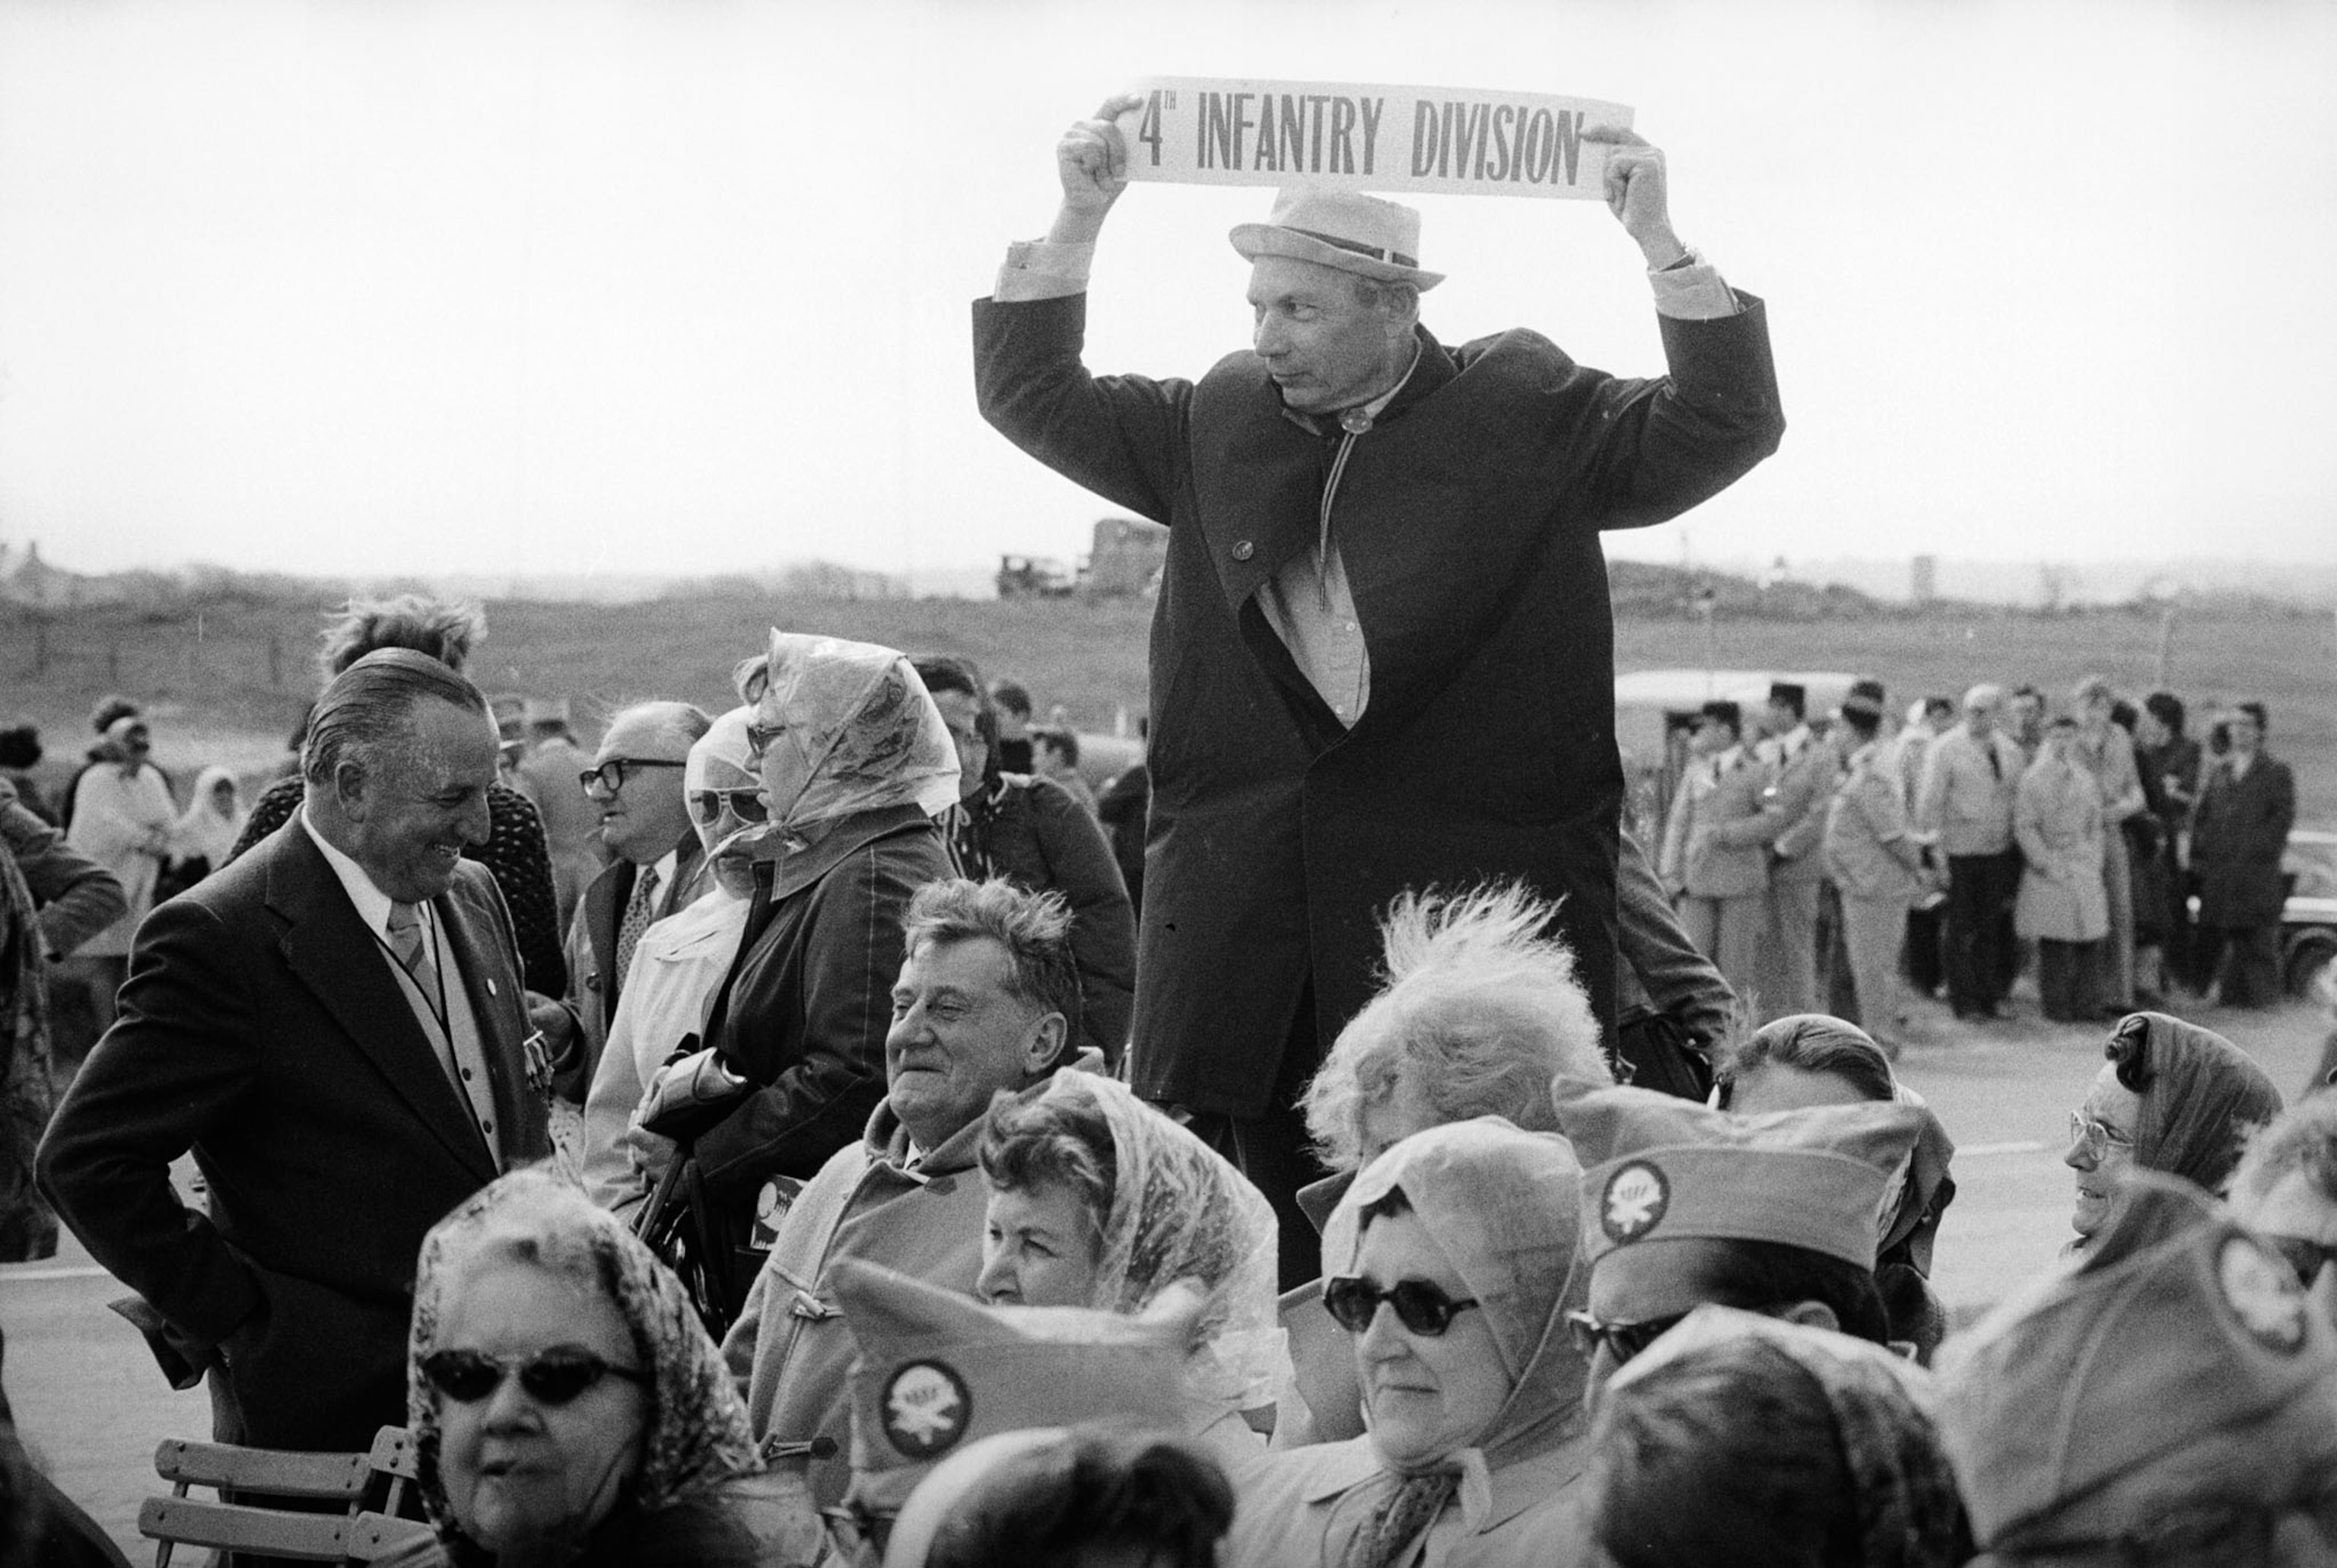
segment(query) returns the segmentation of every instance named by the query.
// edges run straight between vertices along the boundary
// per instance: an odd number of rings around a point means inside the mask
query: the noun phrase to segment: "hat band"
[[[1294,225],[1283,225],[1291,232],[1311,238],[1341,250],[1412,269],[1419,269],[1416,258],[1389,249],[1372,246],[1363,242],[1320,231],[1299,228]]]

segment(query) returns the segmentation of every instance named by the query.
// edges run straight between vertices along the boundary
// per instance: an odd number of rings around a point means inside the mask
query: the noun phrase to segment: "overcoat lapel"
[[[488,1151],[383,957],[379,945],[363,926],[334,872],[304,828],[296,822],[276,837],[280,849],[269,873],[268,905],[286,924],[279,946],[289,969],[418,1118],[484,1183],[496,1175]]]

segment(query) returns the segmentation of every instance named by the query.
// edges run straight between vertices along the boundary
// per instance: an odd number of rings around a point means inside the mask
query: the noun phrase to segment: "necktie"
[[[1991,743],[1983,748],[1991,771],[1992,777],[2000,781],[2002,772],[2000,761],[1996,750]]]
[[[618,930],[614,960],[614,985],[619,991],[625,985],[639,942],[650,923],[659,880],[655,867],[643,867],[636,878]]]
[[[435,1012],[444,1018],[440,978],[430,942],[420,919],[417,906],[410,902],[392,902],[387,929],[390,949],[421,991]]]
[[[1408,1547],[1432,1524],[1458,1488],[1462,1477],[1456,1469],[1444,1469],[1403,1478],[1352,1542],[1343,1568],[1389,1568],[1402,1560]]]

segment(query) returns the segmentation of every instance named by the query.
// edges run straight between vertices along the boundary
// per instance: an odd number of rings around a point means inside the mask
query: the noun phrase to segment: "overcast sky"
[[[966,315],[1008,241],[1045,229],[1059,131],[1127,81],[1151,74],[1477,87],[1615,99],[1669,155],[1677,225],[1741,289],[1766,297],[1790,427],[1781,455],[1683,522],[1611,544],[1653,559],[1941,554],[2029,560],[2195,554],[2337,561],[2337,5],[2320,3],[1837,3],[1016,4],[186,0],[0,0],[0,538],[87,570],[199,560],[314,573],[746,571],[816,556],[895,573],[1079,550],[1105,505],[1012,451],[973,411]],[[1635,248],[1597,203],[1427,197],[1423,261],[1451,275],[1424,314],[1445,341],[1530,324],[1602,368],[1652,374],[1661,351]],[[1098,258],[1089,358],[1093,368],[1194,375],[1247,338],[1246,270],[1223,234],[1266,208],[1268,191],[1149,185],[1121,201]]]

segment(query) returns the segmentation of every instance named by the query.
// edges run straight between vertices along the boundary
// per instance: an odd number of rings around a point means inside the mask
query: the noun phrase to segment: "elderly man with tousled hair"
[[[819,1504],[836,1504],[850,1476],[848,1372],[856,1351],[833,1289],[835,1265],[852,1257],[880,1264],[940,1288],[971,1295],[981,1269],[988,1188],[977,1171],[985,1115],[995,1094],[1024,1089],[1074,1056],[1081,989],[1069,939],[1071,916],[1058,895],[1027,891],[1005,880],[948,879],[920,888],[905,915],[906,954],[892,992],[892,1023],[885,1043],[887,1090],[861,1142],[837,1152],[797,1196],[784,1218],[743,1313],[724,1338],[724,1357],[748,1388],[750,1415],[768,1457],[803,1471]]]
[[[1061,204],[1046,240],[1011,250],[993,297],[974,305],[977,392],[985,418],[1052,469],[1171,531],[1151,643],[1151,808],[1131,1073],[1140,1094],[1183,1108],[1276,1201],[1286,1238],[1307,1234],[1291,1196],[1314,1172],[1294,1103],[1299,1085],[1373,989],[1377,914],[1403,888],[1514,877],[1553,897],[1603,1030],[1615,1026],[1617,838],[1624,779],[1614,736],[1612,626],[1599,532],[1663,523],[1718,493],[1775,449],[1784,428],[1760,301],[1736,293],[1673,231],[1661,153],[1628,130],[1584,132],[1608,144],[1603,192],[1648,266],[1670,374],[1625,379],[1579,366],[1545,338],[1522,329],[1447,349],[1421,325],[1420,297],[1443,276],[1421,267],[1418,211],[1356,192],[1296,185],[1229,238],[1248,266],[1254,341],[1197,381],[1091,375],[1081,362],[1088,263],[1106,216],[1127,185],[1127,142],[1114,121],[1141,101],[1122,95],[1067,131],[1056,152]],[[1313,1276],[1313,1258],[1286,1251],[1286,1283]]]
[[[408,650],[384,650],[359,659],[324,690],[303,752],[306,799],[298,819],[145,920],[136,935],[118,1021],[95,1049],[57,1112],[38,1155],[41,1187],[98,1261],[146,1300],[158,1356],[178,1375],[211,1368],[216,1434],[224,1440],[308,1451],[366,1449],[378,1426],[404,1420],[406,1323],[417,1250],[431,1224],[503,1171],[549,1153],[543,1073],[533,1070],[513,935],[493,877],[460,854],[488,833],[485,791],[495,774],[495,736],[478,691],[439,662]],[[207,1183],[207,1207],[191,1210],[171,1186],[171,1162],[191,1151]]]

